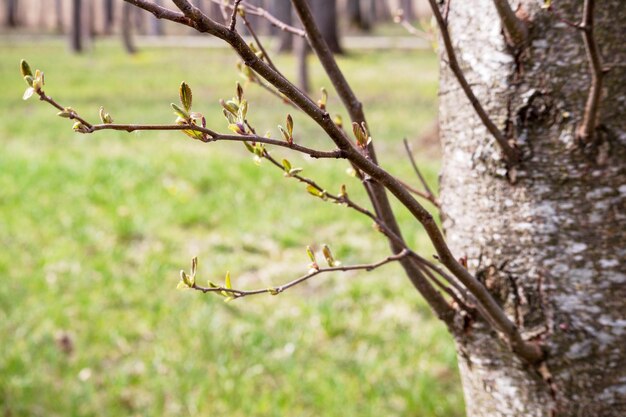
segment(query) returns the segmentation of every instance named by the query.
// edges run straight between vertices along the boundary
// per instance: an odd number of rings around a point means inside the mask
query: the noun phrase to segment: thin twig
[[[358,270],[371,271],[389,263],[402,259],[408,256],[408,251],[403,251],[397,254],[391,255],[384,259],[375,263],[346,266],[339,266],[315,269],[304,275],[287,283],[280,286],[253,290],[243,290],[231,288],[227,288],[222,286],[214,287],[206,287],[195,284],[189,288],[206,293],[212,292],[223,293],[227,293],[234,299],[253,295],[264,294],[268,294],[277,295],[314,277],[321,274],[340,271],[342,272]]]
[[[238,12],[239,5],[242,0],[235,0],[234,4],[232,8],[232,13],[231,13],[229,29],[230,31],[234,31],[235,29],[236,23],[236,19]]]
[[[584,0],[583,17],[580,27],[581,28],[591,75],[591,82],[582,122],[577,129],[577,136],[580,142],[585,144],[590,143],[593,139],[597,123],[599,109],[602,91],[603,78],[606,73],[602,66],[602,62],[597,43],[594,37],[594,0]]]
[[[405,137],[403,141],[406,151],[412,166],[415,172],[424,188],[426,192],[426,198],[438,207],[440,207],[438,200],[432,191],[424,177],[419,169],[414,157],[412,153],[407,139]]]
[[[306,34],[303,30],[287,24],[274,16],[266,10],[258,6],[252,5],[242,0],[239,7],[244,9],[244,13],[260,17],[266,20],[273,26],[281,30],[303,38],[305,38]],[[212,2],[218,4],[223,7],[232,9],[232,5],[223,3],[222,0],[209,0]]]
[[[84,125],[85,130],[80,132],[86,134],[104,130],[113,130],[130,132],[137,131],[184,131],[189,130],[201,132],[209,136],[205,139],[198,139],[204,142],[227,141],[231,141],[253,143],[262,143],[279,147],[287,148],[310,156],[314,158],[330,158],[334,159],[345,158],[344,154],[341,150],[327,151],[322,151],[306,147],[298,144],[276,139],[268,138],[256,135],[239,135],[221,134],[210,129],[193,124],[116,124],[112,123],[106,124],[92,124],[83,118],[73,110],[69,112],[68,118],[76,120]],[[46,94],[41,89],[37,93],[42,101],[47,102],[63,112],[68,110]]]
[[[276,72],[281,73],[278,69],[274,64],[259,38],[244,13],[244,15],[241,16],[242,20],[248,31],[254,39],[256,44],[259,48],[263,56],[266,60],[269,66],[275,70]]]
[[[517,17],[510,5],[508,0],[493,0],[495,6],[501,21],[505,35],[505,38],[510,47],[519,48],[526,44],[528,37],[528,29],[525,23]]]

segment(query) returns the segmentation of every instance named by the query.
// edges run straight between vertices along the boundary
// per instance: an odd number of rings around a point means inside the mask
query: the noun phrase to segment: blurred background
[[[72,132],[72,122],[56,116],[57,110],[35,98],[21,100],[26,86],[19,72],[20,58],[45,72],[46,94],[95,123],[102,105],[117,123],[173,123],[175,118],[168,104],[178,101],[178,87],[184,79],[194,91],[194,110],[203,113],[211,130],[228,132],[218,99],[232,98],[239,80],[249,101],[248,119],[259,132],[269,131],[276,138],[288,112],[293,115],[295,141],[326,150],[334,146],[306,117],[239,75],[237,56],[217,40],[160,20],[119,0],[3,0],[0,12],[0,398],[0,416],[18,416],[462,416],[463,408],[453,342],[395,264],[374,271],[319,276],[281,295],[250,297],[225,304],[219,296],[176,290],[180,268],[189,270],[191,257],[199,257],[198,281],[222,281],[227,270],[237,288],[265,288],[289,281],[308,272],[307,244],[319,252],[326,242],[344,265],[376,261],[389,255],[385,239],[372,228],[371,222],[346,209],[310,196],[303,187],[266,162],[257,163],[241,143],[200,143],[179,132],[99,132],[88,136]],[[313,0],[312,4],[330,42],[335,42],[338,62],[364,105],[381,163],[394,174],[419,188],[401,140],[407,137],[430,184],[436,188],[439,159],[436,126],[438,65],[428,30],[430,18],[425,1]],[[312,98],[319,99],[321,86],[329,90],[328,111],[349,120],[321,67],[288,33],[274,29],[266,20],[250,15],[250,22],[281,71],[296,83],[306,82]],[[277,148],[272,154],[304,169],[303,173],[334,193],[344,183],[353,198],[367,206],[367,198],[342,161],[319,161]],[[429,257],[433,252],[424,234],[406,212],[397,209],[409,243]],[[296,26],[287,0],[258,0],[251,3]],[[402,7],[406,19],[427,33],[414,37],[392,19]],[[224,21],[219,2],[196,0],[196,4],[217,20]]]

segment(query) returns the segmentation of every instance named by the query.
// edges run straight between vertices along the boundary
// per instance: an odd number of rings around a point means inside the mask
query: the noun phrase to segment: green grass
[[[386,257],[388,246],[367,220],[345,209],[310,197],[302,187],[265,163],[257,166],[240,143],[201,144],[175,132],[130,134],[105,132],[87,136],[72,133],[70,121],[55,116],[56,110],[36,100],[21,101],[24,85],[17,70],[20,57],[46,72],[47,93],[94,121],[102,104],[117,122],[162,122],[174,119],[168,104],[177,100],[177,85],[185,79],[194,90],[194,107],[207,115],[209,127],[226,131],[217,100],[234,95],[236,57],[228,50],[146,50],[134,58],[124,55],[116,44],[100,43],[87,56],[69,56],[63,44],[53,42],[35,46],[0,44],[0,388],[0,414],[9,416],[120,416],[461,416],[463,408],[452,340],[395,264],[373,272],[322,276],[277,297],[252,297],[225,304],[216,296],[175,290],[179,268],[188,269],[191,256],[199,256],[199,277],[220,280],[229,269],[237,287],[254,288],[279,284],[307,271],[306,245],[330,244],[344,265]],[[428,53],[391,52],[351,54],[340,62],[364,102],[383,164],[396,174],[415,182],[402,150],[401,137],[417,138],[436,114],[436,59]],[[274,154],[304,168],[304,173],[334,191],[344,182],[356,200],[367,201],[357,181],[345,174],[346,164],[334,161],[317,162],[278,150]],[[246,86],[251,121],[260,131],[271,130],[274,136],[289,110],[254,86]],[[294,114],[296,140],[316,147],[333,148],[320,131],[300,114]],[[429,244],[405,211],[398,212],[411,244],[429,254]],[[435,183],[438,161],[420,160],[430,180]],[[319,67],[312,67],[315,88],[329,86]],[[296,66],[290,57],[278,57],[277,61],[289,76]],[[341,112],[337,97],[332,93],[328,110]],[[69,354],[61,348],[64,335],[73,349]]]

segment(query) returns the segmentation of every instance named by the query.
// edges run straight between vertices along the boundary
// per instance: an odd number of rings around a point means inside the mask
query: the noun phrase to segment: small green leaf
[[[179,90],[179,94],[181,103],[186,111],[188,112],[191,110],[192,104],[192,92],[189,86],[186,82],[183,81],[180,86]]]
[[[230,273],[228,270],[225,277],[225,288],[228,289],[232,289],[232,285],[231,280]]]
[[[322,94],[321,98],[317,102],[320,109],[325,110],[326,108],[328,95],[326,90],[323,86],[321,89],[321,94]]]
[[[269,294],[273,295],[277,295],[281,292],[277,290],[279,289],[273,288],[269,288],[266,290],[270,293]]]
[[[188,289],[189,287],[187,284],[182,281],[179,281],[176,288],[177,290],[181,290]]]
[[[292,166],[290,162],[286,159],[282,159],[282,165],[284,169],[286,172],[290,172],[292,168]]]
[[[291,143],[290,138],[290,136],[288,132],[280,125],[278,125],[278,127],[283,137],[287,142]]]
[[[224,300],[225,303],[228,303],[234,300],[237,297],[235,297],[231,295],[230,295],[224,298]]]
[[[187,111],[186,111],[182,109],[177,105],[175,103],[171,103],[171,106],[174,111],[175,114],[183,119],[188,120],[190,119],[190,116]]]
[[[289,135],[289,138],[293,139],[293,120],[291,115],[289,114],[287,115],[286,124],[286,129]]]
[[[24,76],[24,79],[28,86],[32,87],[34,82],[34,78],[30,75],[26,75],[28,76]]]
[[[289,170],[289,175],[292,176],[297,174],[303,171],[303,169],[299,167],[297,167]]]
[[[99,115],[102,122],[102,123],[107,124],[111,124],[113,121],[110,115],[110,114],[105,112],[103,107],[101,106],[99,111]]]
[[[243,98],[243,96],[244,92],[242,87],[238,81],[236,84],[236,96],[239,103],[241,103],[241,101]],[[248,66],[244,67],[247,68],[247,67]]]
[[[247,116],[248,107],[248,103],[246,99],[242,99],[238,111],[238,117],[241,122],[245,121]]]
[[[309,246],[306,247],[306,252],[308,256],[311,261],[311,262],[316,263],[316,257],[311,247]]]
[[[35,90],[33,87],[28,87],[25,91],[22,98],[24,99],[22,100],[27,100],[34,94]]]
[[[255,153],[254,147],[249,143],[247,141],[242,143],[244,143],[244,145],[249,152],[254,153]]]
[[[228,129],[240,135],[246,135],[246,132],[242,124],[240,123],[232,123],[228,125]]]
[[[342,128],[343,126],[343,121],[341,116],[340,115],[336,115],[334,119],[334,123],[338,126],[336,127]]]
[[[32,71],[28,63],[23,58],[20,63],[20,70],[23,77],[30,76],[32,77],[33,75]]]
[[[208,280],[207,283],[210,288],[219,288],[219,285],[218,285],[210,280]]]
[[[333,267],[336,266],[336,262],[332,253],[329,247],[325,244],[324,244],[322,248],[322,251],[326,261],[329,267]]]

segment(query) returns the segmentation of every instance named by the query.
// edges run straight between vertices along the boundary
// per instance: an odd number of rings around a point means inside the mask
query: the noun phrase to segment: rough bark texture
[[[622,38],[626,20],[626,8],[621,0],[607,0],[596,5],[596,35],[605,63],[618,63],[607,76],[599,117],[598,143],[583,149],[575,141],[575,128],[582,118],[590,79],[581,33],[564,25],[540,7],[542,2],[526,0],[519,2],[531,21],[530,46],[517,58],[506,48],[492,0],[471,0],[451,3],[449,23],[451,34],[468,80],[498,126],[517,140],[524,152],[524,164],[508,171],[501,158],[500,151],[476,115],[442,59],[440,124],[444,161],[441,183],[444,221],[448,241],[454,254],[468,257],[470,270],[478,274],[528,339],[543,341],[548,357],[542,367],[530,367],[516,359],[485,326],[476,323],[458,340],[459,360],[469,417],[626,416],[626,119],[624,115],[626,96],[625,52]],[[581,19],[582,1],[560,0],[557,5],[561,14],[577,22]]]

